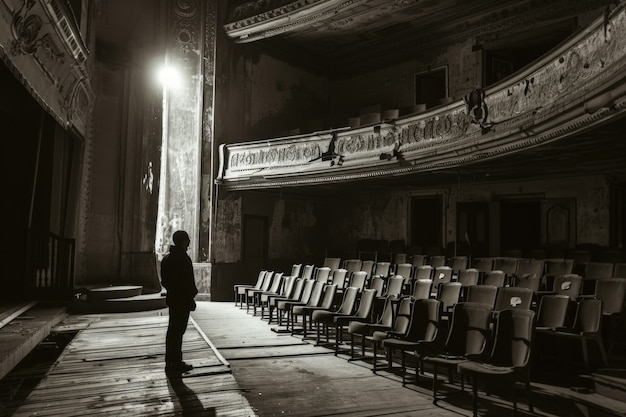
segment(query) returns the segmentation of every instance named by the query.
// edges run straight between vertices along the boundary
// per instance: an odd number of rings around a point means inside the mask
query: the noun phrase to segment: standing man
[[[195,310],[196,306],[194,298],[198,291],[195,284],[192,262],[187,252],[190,242],[189,236],[185,231],[179,230],[174,233],[172,238],[174,245],[170,246],[169,252],[163,259],[161,263],[161,284],[167,291],[166,302],[169,308],[169,323],[166,338],[166,353],[165,357],[166,363],[165,371],[169,374],[179,374],[194,369],[192,365],[182,362],[182,343],[191,311]]]

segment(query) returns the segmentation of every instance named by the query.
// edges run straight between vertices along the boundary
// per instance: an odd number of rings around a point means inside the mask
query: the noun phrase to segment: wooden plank
[[[0,329],[5,326],[13,320],[37,304],[37,301],[27,303],[19,304],[10,308],[4,312],[1,316],[0,325]]]
[[[194,369],[178,380],[169,380],[164,371],[165,336],[168,320],[167,316],[145,317],[124,316],[100,316],[81,330],[60,356],[51,372],[45,377],[19,408],[15,415],[57,416],[62,415],[170,415],[182,412],[217,412],[221,415],[232,416],[250,416],[254,414],[224,361],[217,355],[198,329],[190,321],[183,342],[184,359],[194,365]]]

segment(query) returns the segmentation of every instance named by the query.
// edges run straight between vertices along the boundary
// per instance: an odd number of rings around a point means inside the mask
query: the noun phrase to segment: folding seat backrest
[[[474,285],[468,287],[468,291],[466,299],[467,302],[486,304],[492,308],[494,307],[497,294],[498,290],[498,287],[489,285]]]
[[[452,270],[450,266],[439,266],[434,268],[434,272],[433,279],[434,285],[438,286],[444,283],[450,282],[452,278]]]
[[[335,270],[340,268],[339,267],[341,262],[341,258],[331,258],[327,257],[324,261],[322,266],[324,267],[328,267],[331,271]]]
[[[294,276],[288,276],[283,279],[283,284],[281,288],[280,295],[283,296],[288,296],[292,291],[294,287],[295,283],[295,282],[298,278]]]
[[[391,264],[388,262],[377,262],[375,265],[374,272],[373,270],[372,276],[380,276],[385,278],[389,276]]]
[[[393,297],[386,297],[382,312],[380,318],[377,323],[377,324],[391,328],[393,324],[395,317],[395,304],[397,300]]]
[[[578,302],[574,326],[574,330],[581,333],[597,333],[601,330],[600,326],[602,317],[602,301],[598,299],[585,298],[587,299],[582,299]]]
[[[324,286],[323,292],[323,296],[320,303],[319,302],[319,307],[323,309],[328,310],[332,307],[334,301],[335,295],[337,292],[337,285],[333,284]]]
[[[626,294],[626,278],[608,278],[606,279],[600,279],[596,281],[595,292],[595,298],[602,301],[602,308],[603,314],[608,315],[616,314],[622,312],[624,308],[624,302]]]
[[[431,256],[429,260],[429,264],[434,268],[441,267],[439,266],[444,266],[446,263],[446,257],[443,255],[437,255],[435,256]]]
[[[547,276],[552,276],[570,274],[572,273],[574,265],[574,259],[554,258],[550,259],[546,259],[544,262],[545,274]]]
[[[317,281],[310,279],[305,279],[305,280],[301,296],[296,299],[300,302],[305,304],[308,303],[310,298],[313,291],[313,289],[314,285],[319,281]]]
[[[254,288],[248,289],[247,295],[248,293],[250,297],[254,292],[260,291],[261,292],[267,292],[269,289],[273,281],[274,273],[273,271],[267,271],[264,276],[261,288],[258,289]]]
[[[471,268],[469,269],[463,269],[459,271],[458,276],[458,282],[462,284],[463,287],[467,287],[478,284],[479,272],[476,268]]]
[[[514,309],[527,310],[531,307],[534,291],[526,288],[508,287],[499,287],[494,308],[494,311],[499,312],[508,309]]]
[[[407,254],[405,253],[396,253],[394,256],[393,263],[396,265],[402,264],[407,262]]]
[[[498,317],[493,347],[492,347],[490,363],[495,366],[512,366],[518,368],[525,368],[529,362],[531,351],[533,331],[535,327],[535,312],[528,310],[524,311],[518,310],[509,310],[501,313]]]
[[[425,260],[426,256],[424,255],[416,254],[411,256],[411,263],[413,267],[417,267],[420,266],[425,265]]]
[[[478,270],[479,272],[484,273],[490,271],[494,269],[494,262],[493,258],[481,258],[475,261],[475,263],[474,268]]]
[[[376,290],[370,289],[364,289],[358,301],[358,307],[356,312],[354,316],[357,318],[367,318],[371,316],[372,310],[374,304],[374,300],[376,296]]]
[[[345,261],[344,267],[347,271],[349,275],[354,272],[360,271],[362,266],[362,261],[359,259],[349,259]]]
[[[538,277],[542,277],[544,272],[544,260],[538,259],[520,259],[518,262],[516,275],[520,276],[528,274],[534,274]]]
[[[302,265],[301,263],[299,264],[294,264],[292,267],[291,273],[290,276],[295,277],[299,277],[302,269]]]
[[[283,283],[283,275],[285,275],[281,272],[282,273],[276,273],[273,278],[271,286],[268,290],[268,292],[277,294],[279,291]]]
[[[585,271],[585,279],[598,279],[609,278],[613,277],[614,263],[593,262],[587,264]]]
[[[445,344],[445,350],[452,355],[478,355],[482,354],[489,338],[489,328],[492,316],[492,310],[489,306],[484,304],[464,302],[465,303],[459,303],[454,306],[449,332]]]
[[[418,280],[421,279],[429,279],[429,280],[433,278],[433,273],[434,269],[432,266],[428,265],[424,265],[416,267],[414,275],[414,279]]]
[[[370,282],[370,286],[369,288],[374,290],[377,292],[377,296],[379,297],[383,296],[385,281],[382,277],[379,277],[375,276]]]
[[[400,276],[393,276],[387,280],[387,287],[385,293],[386,296],[390,296],[399,297],[402,293],[404,285],[404,278]]]
[[[442,302],[442,307],[444,312],[450,311],[459,301],[462,285],[457,282],[449,282],[440,285],[437,294],[437,299]]]
[[[301,297],[304,286],[305,281],[308,281],[303,278],[297,278],[294,282],[290,292],[285,296],[289,298],[290,299],[297,300]]]
[[[321,302],[322,294],[325,287],[326,283],[319,281],[315,281],[309,298],[306,306],[317,307]]]
[[[422,299],[420,300],[414,300],[412,304],[411,321],[405,336],[407,340],[414,340],[431,341],[435,340],[439,326],[440,318],[441,320],[442,304],[440,301],[433,299]]]
[[[406,297],[401,300],[398,306],[393,325],[391,333],[396,336],[403,337],[405,336],[410,327],[413,309],[413,304],[414,300],[410,297]]]
[[[321,268],[317,268],[317,269],[314,276],[315,280],[327,283],[330,275],[331,269],[332,268],[326,267],[319,267]]]
[[[535,274],[526,274],[515,277],[514,286],[520,288],[527,288],[533,290],[536,294],[539,290],[540,284],[540,277]]]
[[[617,263],[614,265],[614,269],[613,276],[615,278],[626,278],[626,263]]]
[[[343,289],[345,286],[346,280],[347,270],[342,268],[343,269],[339,269],[335,270],[332,276],[332,284],[337,286],[338,289]]]
[[[467,269],[468,262],[468,258],[465,256],[455,256],[451,258],[450,263],[450,267],[452,268],[453,272],[455,275],[459,273],[459,271]]]
[[[368,278],[372,276],[373,270],[375,265],[375,261],[371,260],[366,260],[362,262],[361,269],[359,270],[366,272],[366,278]]]
[[[496,258],[494,262],[494,269],[503,271],[507,276],[514,276],[517,272],[519,261],[517,258]]]
[[[580,295],[582,288],[582,277],[576,274],[563,274],[554,276],[553,289],[554,294],[560,294],[565,295],[569,297],[574,300]]]
[[[432,280],[428,279],[419,279],[414,282],[413,294],[412,294],[415,299],[429,299],[431,294],[432,286]]]
[[[353,273],[349,281],[349,287],[355,287],[359,289],[359,291],[362,291],[365,286],[367,275],[368,274],[364,271],[358,271],[354,273]]]
[[[503,271],[499,270],[492,270],[485,273],[482,280],[482,285],[492,285],[498,287],[503,287],[505,283],[505,275]]]
[[[360,289],[356,287],[348,287],[344,292],[344,294],[341,305],[336,312],[338,314],[345,315],[349,315],[353,313],[355,308],[357,299]]]
[[[572,301],[568,296],[560,294],[554,294],[552,295],[545,295],[541,297],[539,304],[537,316],[537,327],[552,329],[560,328],[565,326],[569,306]]]
[[[311,279],[313,278],[313,274],[315,267],[314,265],[305,265],[304,268],[302,276],[305,279]]]
[[[404,278],[404,282],[405,284],[409,284],[412,277],[412,271],[413,269],[410,263],[403,263],[401,264],[397,264],[395,270],[395,275],[398,275],[403,277]]]

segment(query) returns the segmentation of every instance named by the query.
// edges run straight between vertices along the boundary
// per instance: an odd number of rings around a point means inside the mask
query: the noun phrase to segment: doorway
[[[443,204],[442,196],[437,195],[431,196],[415,196],[411,198],[410,213],[411,228],[410,231],[410,241],[412,246],[421,248],[423,254],[434,255],[441,254],[442,248],[443,218],[443,214],[442,210]]]
[[[469,256],[473,258],[489,256],[489,202],[461,202],[456,205],[457,215],[457,255]]]
[[[530,201],[500,201],[500,233],[501,253],[510,250],[520,250],[524,253],[528,253],[529,250],[536,249],[541,247],[541,201],[537,200]]]
[[[266,217],[262,216],[244,215],[243,224],[243,251],[242,249],[243,260],[247,270],[254,271],[259,271],[265,268],[267,263],[268,251],[268,243],[269,239],[268,232],[268,221]]]

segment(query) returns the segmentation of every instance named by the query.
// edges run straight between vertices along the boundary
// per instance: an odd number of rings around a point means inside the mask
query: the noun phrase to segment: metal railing
[[[73,289],[74,284],[75,240],[73,239],[62,237],[50,232],[41,232],[29,231],[29,251],[27,259],[27,267],[29,283],[31,288],[46,288],[62,290],[66,289],[68,290]]]

